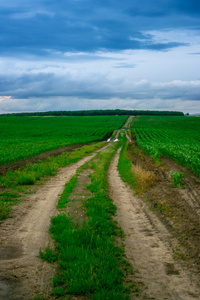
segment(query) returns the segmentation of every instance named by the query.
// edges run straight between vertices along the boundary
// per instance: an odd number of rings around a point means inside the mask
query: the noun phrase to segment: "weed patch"
[[[70,154],[66,152],[56,157],[50,157],[42,161],[38,162],[34,164],[27,165],[26,168],[21,168],[18,170],[13,171],[9,170],[5,176],[0,176],[0,186],[4,188],[10,188],[19,192],[25,194],[27,190],[27,187],[33,185],[38,181],[48,176],[55,175],[59,167],[64,167],[71,164],[76,162],[83,157],[88,155],[105,144],[101,142],[96,144],[84,146],[76,150]],[[0,194],[0,222],[6,218],[7,218],[11,209],[12,205],[16,204],[19,200],[19,196],[13,192],[11,193],[4,193]],[[67,200],[67,198],[65,194],[61,199],[59,203],[58,208],[64,207]],[[66,191],[64,192],[70,194],[70,187],[69,185]]]
[[[3,220],[8,216],[11,209],[11,206],[18,203],[20,199],[20,197],[17,193],[3,192],[4,193],[0,193],[0,223]]]
[[[169,216],[171,216],[171,208],[167,205],[165,200],[163,201],[158,202],[160,203],[154,203],[151,208],[151,210],[155,211],[156,210],[160,212],[161,214],[165,214]]]
[[[72,163],[76,162],[83,157],[91,153],[95,150],[105,144],[101,142],[96,144],[84,146],[74,151],[70,154],[66,152],[56,157],[50,157],[41,162],[38,162],[34,164],[27,165],[26,168],[13,171],[8,171],[6,175],[0,177],[0,185],[4,188],[15,187],[21,185],[32,185],[38,180],[46,176],[50,176],[54,175],[57,171],[59,167],[64,167]]]
[[[144,169],[139,165],[133,166],[135,165],[133,165],[131,170],[134,175],[135,181],[136,181],[137,191],[144,192],[148,189],[153,186],[157,178],[153,171],[148,171]]]
[[[186,175],[182,172],[176,172],[170,171],[172,181],[173,181],[174,186],[179,188],[183,186],[184,183],[183,183],[185,176]]]
[[[121,177],[123,181],[128,183],[129,184],[133,187],[135,188],[135,179],[131,170],[132,170],[132,164],[130,160],[126,151],[129,143],[124,143],[124,144],[121,150],[120,155],[119,161],[118,164],[118,169]]]
[[[142,151],[137,148],[136,148],[134,143],[132,143],[128,142],[124,144],[120,153],[120,156],[118,164],[118,169],[121,177],[123,181],[128,183],[137,193],[142,193],[149,189],[149,188],[153,186],[157,178],[154,172],[146,170],[140,165],[136,163],[134,165],[131,161],[131,159],[130,155],[134,155],[138,157],[141,161],[145,163],[144,158],[141,152]]]
[[[47,247],[43,253],[40,249],[39,256],[40,258],[51,263],[57,261],[57,253],[56,253],[49,247]]]

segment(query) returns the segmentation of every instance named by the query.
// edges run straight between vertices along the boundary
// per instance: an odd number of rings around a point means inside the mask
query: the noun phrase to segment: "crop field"
[[[147,154],[151,155],[154,159],[158,159],[162,154],[189,168],[197,175],[200,176],[200,118],[196,117],[173,117],[143,116],[139,116],[134,119],[133,125],[133,130],[135,134],[137,143]]]
[[[200,222],[200,118],[184,116],[138,116],[82,116],[42,117],[18,116],[0,117],[0,170],[3,170],[0,177],[0,299],[45,300],[85,299],[98,300],[163,299],[195,300],[199,298],[200,290],[199,282]]]
[[[107,134],[121,127],[127,119],[127,116],[100,116],[96,117],[0,117],[0,165],[4,165],[12,162],[34,156],[47,151],[74,144],[84,144],[102,140]]]

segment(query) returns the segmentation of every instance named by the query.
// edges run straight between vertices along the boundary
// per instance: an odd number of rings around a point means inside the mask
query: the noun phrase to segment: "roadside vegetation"
[[[197,162],[194,169],[192,164],[181,163],[180,157],[188,157],[188,162],[195,161],[199,156],[199,131],[195,130],[192,134],[192,129],[197,128],[200,124],[200,119],[196,118],[184,118],[184,122],[180,122],[180,118],[162,119],[158,117],[151,118],[150,125],[145,123],[143,117],[140,125],[148,128],[144,130],[137,127],[137,120],[134,119],[136,141],[139,141],[139,146],[134,142],[124,144],[121,151],[118,166],[119,172],[123,181],[127,182],[134,190],[142,201],[147,210],[153,211],[162,221],[166,226],[172,235],[177,239],[175,244],[171,246],[174,253],[174,258],[184,260],[188,265],[192,265],[199,269],[199,186],[200,166]],[[174,127],[173,131],[174,135],[165,139],[164,137],[169,135],[172,131],[167,126],[163,126],[163,131],[160,130],[159,126],[154,124],[154,129],[148,129],[153,122],[168,123],[169,119]],[[192,149],[197,149],[197,152],[186,153],[178,150],[182,148],[186,149],[189,144]],[[169,145],[168,152],[168,156],[163,153],[159,147],[162,142],[166,150]],[[188,135],[186,130],[181,133],[181,126],[188,129]],[[173,141],[175,144],[175,133],[176,137],[177,153],[175,145],[173,148]],[[177,163],[172,159],[176,153]],[[191,131],[190,144],[188,143],[189,135]],[[195,174],[192,175],[191,168]],[[150,119],[146,116],[146,121]],[[151,134],[155,137],[151,139]],[[131,137],[134,138],[134,133]],[[185,164],[188,168],[184,167]]]
[[[144,168],[139,164],[133,164],[132,161],[132,156],[137,156],[141,158],[142,158],[142,150],[137,147],[135,143],[129,142],[125,142],[121,150],[118,165],[118,169],[121,177],[123,181],[128,183],[137,193],[141,193],[146,191],[148,189],[153,185],[157,178],[153,172]]]
[[[178,172],[178,171],[176,172],[170,171],[171,176],[174,186],[179,188],[183,186],[184,182],[184,178],[185,176],[183,172]]]
[[[0,115],[0,116],[4,117],[11,116],[101,116],[105,115],[107,116],[112,115],[116,116],[117,115],[127,115],[129,116],[134,115],[132,116],[141,115],[153,115],[160,116],[158,115],[165,116],[181,116],[185,115],[181,112],[175,111],[152,111],[146,110],[148,111],[142,110],[127,110],[121,109],[123,110],[117,109],[111,110],[107,109],[109,110],[92,110],[72,111],[53,111],[43,112],[23,113],[16,113],[4,114]]]
[[[132,168],[132,164],[127,152],[128,143],[124,142],[124,143],[121,150],[120,155],[119,161],[118,164],[118,169],[120,174],[123,181],[126,182],[134,188],[136,188],[135,178],[133,177]]]
[[[0,224],[1,222],[1,221],[8,217],[9,213],[11,209],[11,207],[19,202],[21,197],[18,193],[14,192],[3,192],[1,193],[0,194]]]
[[[49,176],[55,175],[60,167],[64,167],[76,162],[85,156],[90,154],[95,150],[103,146],[105,142],[102,142],[91,145],[87,145],[79,148],[71,153],[64,152],[60,155],[56,157],[50,157],[40,162],[33,164],[28,165],[24,168],[19,169],[14,171],[10,170],[5,175],[0,177],[0,188],[7,191],[0,194],[0,222],[4,219],[8,217],[10,211],[12,206],[19,200],[22,194],[26,193],[28,186],[31,186],[43,179],[47,178]]]
[[[99,300],[103,299],[112,300],[117,300],[129,299],[129,293],[132,288],[137,294],[138,290],[134,284],[127,286],[123,284],[128,273],[132,272],[130,265],[124,258],[124,251],[122,245],[116,245],[116,236],[123,238],[123,233],[112,218],[116,211],[116,207],[112,202],[108,195],[107,176],[108,167],[113,156],[121,144],[121,142],[113,144],[96,156],[91,163],[82,167],[66,186],[65,190],[61,196],[58,207],[63,209],[57,217],[52,218],[51,223],[50,232],[55,242],[55,250],[48,248],[44,251],[40,253],[41,258],[45,259],[50,262],[57,261],[58,265],[58,270],[53,279],[54,288],[53,295],[65,300],[67,295],[87,295],[91,299]],[[69,200],[69,196],[76,185],[78,177],[84,169],[90,169],[90,173],[91,183],[87,187],[92,194],[82,202],[82,206],[84,207],[87,218],[82,223],[74,221],[70,214],[65,213],[64,206],[69,206],[73,199]]]

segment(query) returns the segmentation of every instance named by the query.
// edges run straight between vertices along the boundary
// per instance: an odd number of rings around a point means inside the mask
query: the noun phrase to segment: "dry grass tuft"
[[[136,166],[132,166],[132,172],[134,176],[138,190],[138,192],[143,192],[147,190],[154,185],[156,180],[157,180],[157,177],[154,172],[145,170],[139,165],[134,165]]]

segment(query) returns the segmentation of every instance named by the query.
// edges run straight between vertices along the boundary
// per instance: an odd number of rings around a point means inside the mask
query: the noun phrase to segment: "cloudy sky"
[[[112,109],[177,110],[192,113],[200,112],[200,1],[196,0],[95,0],[0,0],[0,113],[28,111],[71,110],[94,109]]]

